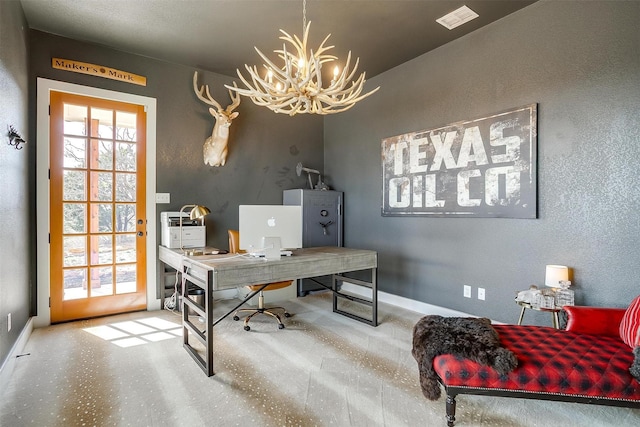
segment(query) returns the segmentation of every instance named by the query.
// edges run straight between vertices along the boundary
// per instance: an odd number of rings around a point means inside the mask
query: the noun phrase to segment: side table
[[[552,318],[552,324],[555,329],[559,329],[559,313],[563,309],[559,307],[551,308],[547,308],[533,307],[530,303],[523,301],[516,301],[517,304],[522,307],[518,322],[518,325],[521,325],[523,320],[526,309],[531,309],[537,311],[551,312]]]

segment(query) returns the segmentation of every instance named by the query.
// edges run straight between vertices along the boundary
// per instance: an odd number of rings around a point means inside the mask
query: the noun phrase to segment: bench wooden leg
[[[456,404],[455,395],[451,395],[447,394],[446,401],[446,413],[447,425],[448,427],[452,427],[454,426],[455,418]]]

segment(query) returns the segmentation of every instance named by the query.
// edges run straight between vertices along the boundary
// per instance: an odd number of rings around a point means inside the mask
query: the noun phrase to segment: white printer
[[[186,248],[205,247],[206,243],[206,229],[204,223],[204,219],[191,220],[188,212],[161,212],[161,244],[168,248],[180,248],[180,217],[182,214],[182,247]]]

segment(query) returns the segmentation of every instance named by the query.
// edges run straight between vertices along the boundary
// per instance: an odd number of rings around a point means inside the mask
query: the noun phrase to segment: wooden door
[[[50,271],[51,319],[52,323],[146,309],[146,247],[145,140],[146,116],[143,106],[51,91],[50,106]]]

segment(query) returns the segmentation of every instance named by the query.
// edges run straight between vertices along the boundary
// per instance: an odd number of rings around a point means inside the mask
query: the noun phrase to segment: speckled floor
[[[325,293],[308,296],[284,303],[294,316],[286,320],[286,329],[279,330],[269,317],[257,317],[250,332],[244,332],[241,323],[226,318],[215,329],[215,376],[207,378],[182,348],[180,316],[167,311],[143,312],[57,325],[35,330],[9,382],[0,392],[0,426],[364,426],[444,426],[445,404],[443,398],[435,402],[425,401],[419,388],[417,366],[410,353],[412,326],[422,315],[383,304],[379,308],[380,326],[374,328],[332,313],[330,295]],[[640,426],[640,410],[589,405],[476,396],[459,396],[456,426]],[[221,313],[236,301],[220,301],[215,309]]]

